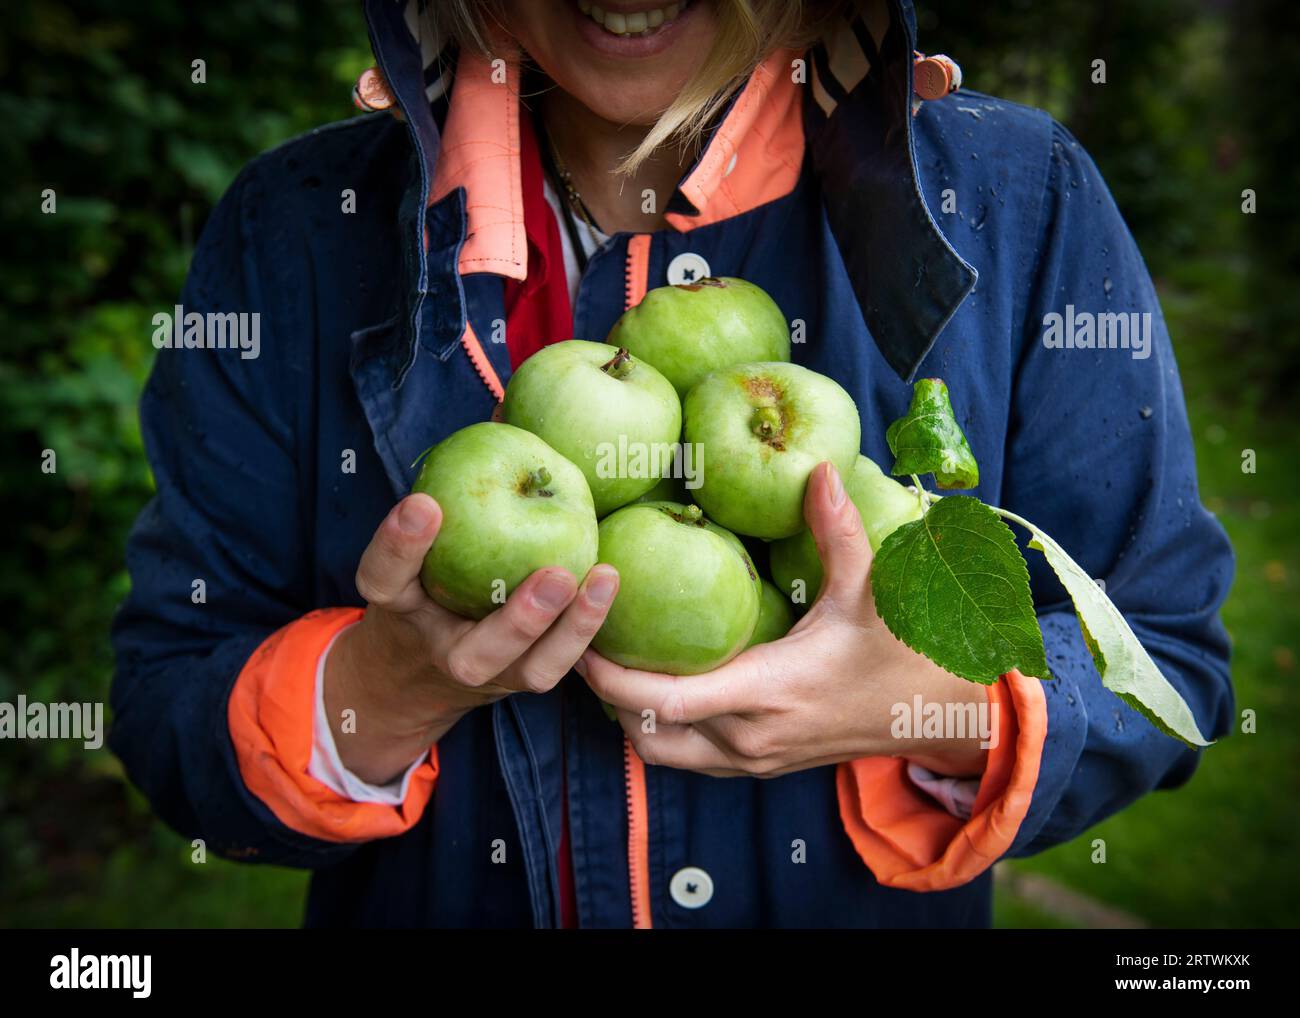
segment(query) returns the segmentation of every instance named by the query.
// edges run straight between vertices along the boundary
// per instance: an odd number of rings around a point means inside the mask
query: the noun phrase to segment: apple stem
[[[681,522],[693,525],[701,525],[703,521],[703,513],[699,506],[692,504],[683,507],[681,515]]]
[[[528,496],[537,495],[548,497],[554,494],[546,488],[552,482],[552,477],[547,467],[543,466],[530,472],[523,486],[523,493]]]
[[[631,371],[634,363],[627,349],[623,347],[619,347],[614,357],[602,366],[601,370],[616,379],[624,379]]]
[[[769,440],[779,435],[782,423],[781,415],[778,409],[772,406],[760,406],[755,409],[751,418],[751,431],[760,439]]]

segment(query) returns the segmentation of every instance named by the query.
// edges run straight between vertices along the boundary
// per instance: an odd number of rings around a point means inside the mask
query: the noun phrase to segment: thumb
[[[824,578],[818,600],[827,599],[846,605],[854,603],[863,596],[868,586],[868,575],[873,556],[858,510],[847,494],[838,471],[830,462],[823,462],[814,469],[805,492],[804,514],[814,539],[823,566]]]
[[[425,555],[434,542],[442,522],[441,508],[429,495],[418,493],[407,496],[399,502],[380,525],[362,556],[356,574],[357,591],[369,604],[401,613],[412,611],[425,606],[427,599],[419,583],[419,576]]]

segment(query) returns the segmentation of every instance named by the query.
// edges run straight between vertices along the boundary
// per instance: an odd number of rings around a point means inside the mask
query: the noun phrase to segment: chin
[[[608,13],[586,0],[550,0],[546,2],[513,0],[508,9],[508,23],[522,46],[559,86],[601,118],[616,124],[648,126],[666,109],[710,53],[717,29],[711,0],[696,0],[656,6],[659,0],[607,0]],[[613,16],[625,19],[614,23],[621,28],[629,27],[628,17],[639,16],[659,19],[657,26],[638,33],[615,34],[603,26]],[[600,22],[593,19],[592,12],[601,12]]]
[[[612,124],[641,127],[651,127],[677,94],[677,89],[655,90],[644,93],[629,92],[624,84],[621,88],[612,84],[589,90],[573,90],[569,93],[595,115]]]

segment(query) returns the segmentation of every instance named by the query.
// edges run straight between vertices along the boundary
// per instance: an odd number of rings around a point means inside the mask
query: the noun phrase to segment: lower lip
[[[572,7],[573,15],[577,22],[578,35],[593,49],[607,56],[625,59],[654,56],[667,49],[681,31],[683,24],[692,18],[703,0],[695,0],[673,20],[663,25],[654,33],[644,36],[619,36],[608,32],[579,9],[575,2]]]

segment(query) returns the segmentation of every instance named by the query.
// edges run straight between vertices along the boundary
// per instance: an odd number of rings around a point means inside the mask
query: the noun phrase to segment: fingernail
[[[583,679],[587,678],[588,672],[587,665],[584,656],[575,661],[572,669],[577,672]]]
[[[549,612],[554,612],[564,608],[571,598],[571,588],[566,576],[558,573],[552,573],[544,577],[534,592],[534,598],[540,607]]]
[[[587,596],[592,603],[601,607],[608,605],[613,600],[617,585],[617,576],[611,572],[603,571],[592,575],[587,584]]]
[[[423,533],[432,521],[435,511],[433,501],[428,498],[407,498],[401,505],[398,512],[398,526],[404,533],[415,535]]]
[[[828,482],[830,486],[830,498],[832,507],[837,510],[842,507],[845,499],[845,491],[843,483],[838,471],[832,466],[827,466]]]

